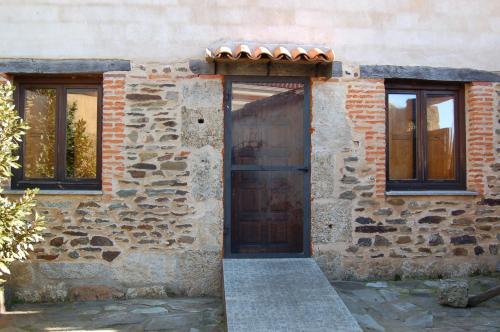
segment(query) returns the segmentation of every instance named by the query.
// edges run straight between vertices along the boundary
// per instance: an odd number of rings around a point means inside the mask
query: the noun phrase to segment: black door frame
[[[224,77],[224,94],[223,98],[224,116],[224,217],[223,240],[224,258],[299,258],[310,257],[311,253],[311,248],[310,201],[311,197],[310,190],[310,153],[311,149],[310,126],[310,79],[307,77],[285,77],[281,76],[277,77],[261,76],[237,76],[229,75]],[[303,251],[299,253],[231,253],[231,209],[232,205],[231,198],[231,177],[232,171],[241,170],[241,166],[232,166],[232,130],[231,126],[232,122],[231,106],[232,94],[232,84],[235,82],[240,83],[256,83],[260,82],[279,83],[302,83],[304,86],[304,109],[303,113],[304,119],[303,129],[304,133],[304,164],[298,167],[294,166],[285,166],[265,167],[257,165],[253,166],[246,166],[244,170],[257,171],[300,171],[304,173],[304,205],[303,228]]]

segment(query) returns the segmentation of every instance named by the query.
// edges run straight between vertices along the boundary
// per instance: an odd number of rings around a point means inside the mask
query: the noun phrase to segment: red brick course
[[[125,169],[123,160],[125,159],[121,154],[124,144],[125,135],[124,131],[125,127],[123,120],[125,114],[124,110],[125,104],[125,79],[126,75],[123,73],[105,73],[103,77],[103,94],[102,149],[102,189],[105,194],[113,194],[113,181],[122,178]]]
[[[467,142],[466,146],[467,166],[467,189],[479,192],[482,196],[485,192],[485,168],[495,160],[494,151],[494,131],[493,126],[495,102],[494,98],[495,90],[492,83],[486,82],[474,82],[466,86],[466,114]]]
[[[385,165],[386,161],[385,124],[386,120],[385,103],[385,89],[383,79],[366,79],[349,82],[347,92],[346,105],[347,113],[353,125],[353,131],[361,134],[364,139],[365,157],[366,164],[374,167],[375,172],[375,195],[378,197],[383,197],[385,193],[386,181],[386,172]]]

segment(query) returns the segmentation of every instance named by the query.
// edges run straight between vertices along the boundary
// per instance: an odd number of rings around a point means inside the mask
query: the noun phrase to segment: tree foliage
[[[4,196],[0,196],[0,277],[10,273],[7,265],[16,260],[25,260],[28,256],[30,250],[33,250],[33,244],[42,240],[41,234],[43,230],[43,218],[33,210],[36,205],[35,196],[37,189],[28,189],[21,198],[15,200],[11,200]],[[20,167],[17,162],[18,158],[15,153],[21,142],[21,138],[26,132],[28,128],[21,118],[20,119],[15,110],[12,98],[13,94],[13,86],[9,83],[4,84],[0,84],[0,183],[5,183],[11,176],[11,169]],[[0,195],[3,190],[0,186]]]

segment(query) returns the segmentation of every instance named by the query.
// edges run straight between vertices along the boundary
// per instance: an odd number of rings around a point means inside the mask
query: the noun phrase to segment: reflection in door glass
[[[304,105],[304,85],[300,83],[233,83],[231,107],[232,113],[232,163],[238,165],[302,165],[304,161],[304,129],[303,115]]]

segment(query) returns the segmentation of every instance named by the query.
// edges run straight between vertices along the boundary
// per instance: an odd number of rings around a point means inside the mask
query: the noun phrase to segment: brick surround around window
[[[123,173],[125,170],[122,153],[125,142],[125,128],[124,119],[125,115],[124,111],[125,105],[125,79],[126,75],[123,73],[117,73],[109,72],[103,74],[103,108],[102,155],[102,189],[105,194],[113,195],[113,184],[123,177]]]
[[[386,123],[384,79],[369,79],[349,82],[347,86],[347,95],[346,106],[347,114],[352,122],[353,130],[363,136],[364,141],[360,143],[365,151],[365,158],[366,164],[371,166],[375,169],[373,173],[375,180],[375,193],[376,197],[384,197],[386,184],[386,148],[385,127]]]
[[[474,190],[483,195],[485,194],[485,176],[487,167],[495,161],[494,148],[494,131],[495,93],[494,83],[484,82],[474,82],[466,86],[466,106],[467,136],[467,186],[469,190]]]

